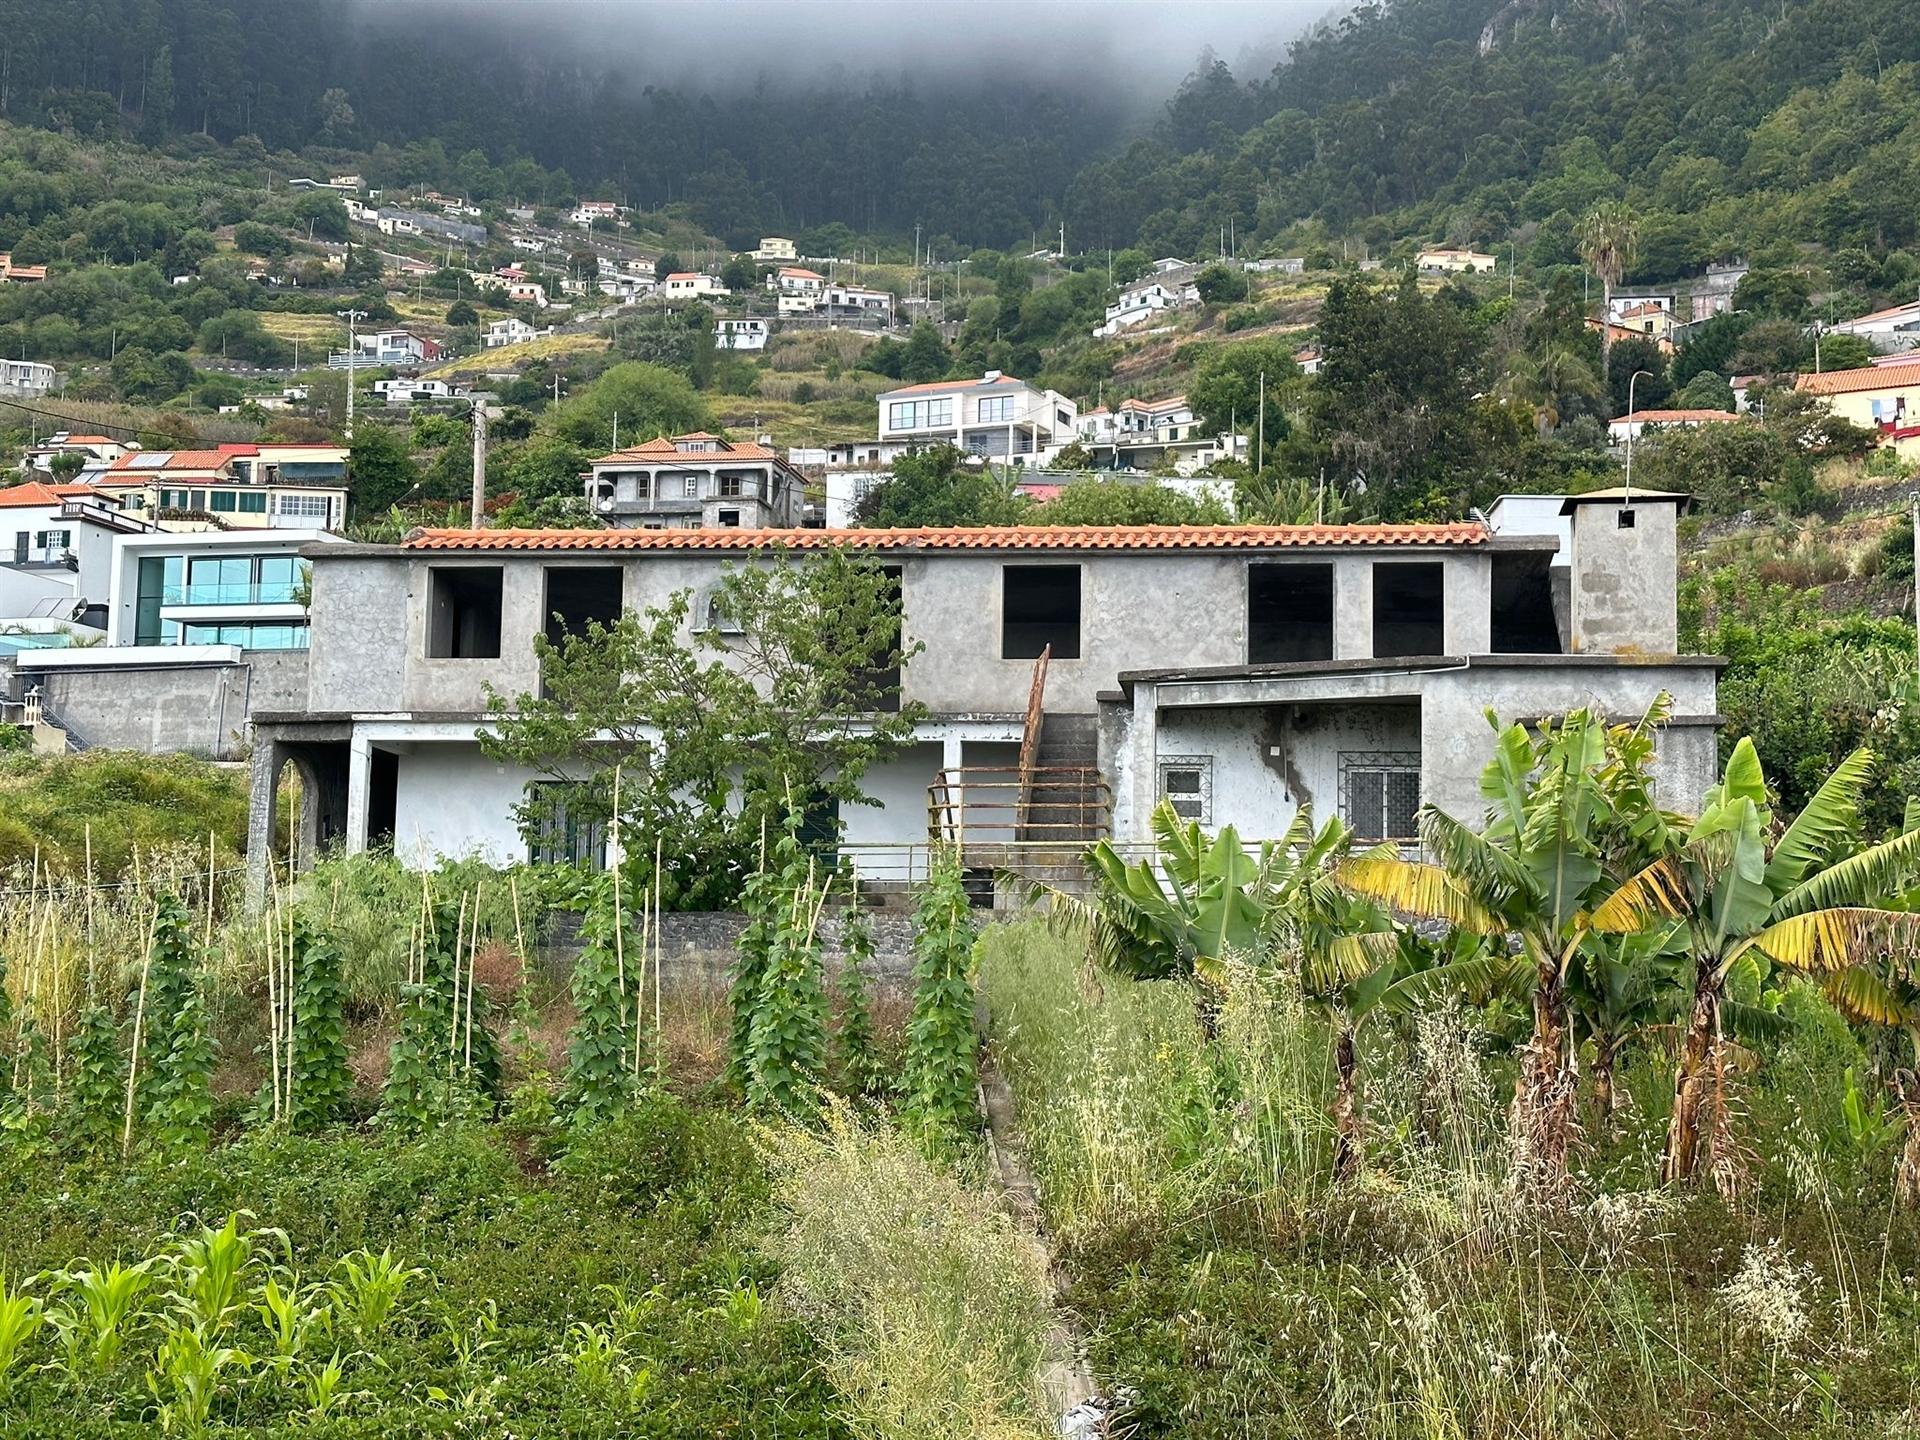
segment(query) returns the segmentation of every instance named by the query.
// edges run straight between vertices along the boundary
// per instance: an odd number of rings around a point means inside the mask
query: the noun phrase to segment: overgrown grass
[[[1050,1324],[1044,1257],[988,1194],[927,1161],[891,1123],[864,1123],[846,1108],[830,1109],[822,1131],[795,1129],[768,1134],[777,1200],[787,1220],[768,1246],[782,1273],[779,1294],[806,1321],[827,1354],[827,1370],[844,1396],[854,1433],[880,1440],[915,1440],[928,1436],[1012,1437],[1050,1434],[1036,1380]]]
[[[1568,1208],[1541,1213],[1512,1188],[1505,1114],[1513,1063],[1470,1016],[1447,1009],[1361,1035],[1367,1164],[1349,1186],[1330,1180],[1329,1032],[1284,971],[1235,967],[1210,1038],[1191,987],[1093,976],[1065,944],[1032,923],[998,928],[983,941],[982,985],[993,1011],[992,1044],[1015,1089],[1019,1116],[1101,1379],[1134,1393],[1129,1433],[1145,1436],[1889,1436],[1914,1434],[1920,1391],[1915,1225],[1890,1209],[1885,1142],[1855,1141],[1838,1100],[1845,1066],[1861,1059],[1852,1039],[1814,1005],[1789,1005],[1790,1032],[1768,1070],[1740,1077],[1752,1175],[1742,1206],[1652,1191],[1650,1164],[1665,1117],[1666,1059],[1656,1052],[1636,1056],[1623,1073],[1633,1106],[1617,1140],[1595,1135]]]
[[[85,871],[90,847],[94,877],[111,883],[127,873],[137,852],[196,846],[204,856],[210,833],[226,864],[244,848],[248,803],[243,769],[217,766],[183,756],[156,757],[121,751],[100,751],[74,756],[8,755],[0,761],[0,870],[31,864],[37,854],[42,868],[78,875]]]

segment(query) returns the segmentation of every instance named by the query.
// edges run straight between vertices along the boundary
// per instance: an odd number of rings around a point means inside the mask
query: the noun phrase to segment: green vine
[[[631,1105],[634,1093],[632,1067],[633,1023],[623,954],[637,964],[641,953],[629,930],[622,934],[627,919],[617,906],[612,875],[602,873],[589,882],[581,929],[582,948],[569,983],[576,1018],[568,1033],[568,1062],[562,1099],[576,1121],[598,1124]]]
[[[158,901],[146,975],[145,1026],[141,1048],[141,1109],[154,1141],[169,1149],[206,1141],[212,1110],[211,1083],[215,1054],[198,988],[199,950],[193,939],[187,909],[177,897],[165,896]]]
[[[747,1094],[750,1105],[798,1118],[816,1113],[827,1056],[828,1002],[821,975],[821,949],[818,926],[826,886],[815,887],[815,864],[800,841],[802,817],[797,808],[788,812],[774,854],[780,865],[770,942],[750,1025],[750,1067]]]
[[[737,941],[729,994],[730,1026],[726,1081],[743,1094],[751,1088],[754,1018],[770,957],[781,899],[780,876],[769,867],[763,838],[760,865],[743,886],[741,908],[747,920]]]
[[[319,1127],[338,1119],[347,1107],[352,1087],[344,1008],[344,956],[336,940],[296,916],[291,937],[293,954],[292,1041],[293,1080],[288,1101],[289,1123],[294,1130]]]
[[[950,1151],[978,1128],[976,1043],[971,968],[974,927],[960,866],[951,852],[939,854],[915,914],[914,997],[903,1067],[901,1105],[903,1123],[929,1153]]]
[[[842,967],[838,983],[839,1019],[834,1048],[842,1093],[850,1097],[868,1096],[880,1091],[882,1076],[871,1005],[870,987],[863,968],[871,963],[874,953],[873,922],[855,896],[844,910],[841,932]]]
[[[110,1006],[96,999],[80,1015],[70,1051],[72,1071],[68,1100],[67,1131],[74,1145],[87,1152],[104,1152],[118,1140],[122,1121],[126,1063],[117,1021]]]
[[[461,934],[464,910],[441,902],[430,908],[424,933],[415,937],[421,961],[417,978],[401,987],[400,1031],[389,1050],[389,1072],[383,1088],[379,1118],[382,1123],[407,1132],[490,1112],[499,1094],[501,1063],[497,1043],[487,1024],[491,1010],[484,992],[470,989]]]

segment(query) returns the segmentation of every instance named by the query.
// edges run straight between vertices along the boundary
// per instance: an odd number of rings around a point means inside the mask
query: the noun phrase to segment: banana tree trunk
[[[1357,1065],[1355,1038],[1352,1026],[1342,1028],[1335,1045],[1336,1091],[1332,1112],[1336,1128],[1336,1144],[1334,1158],[1334,1174],[1337,1182],[1345,1182],[1358,1172],[1361,1158],[1361,1132],[1356,1081]]]
[[[1912,1070],[1900,1070],[1894,1078],[1906,1128],[1905,1138],[1895,1176],[1896,1198],[1901,1207],[1909,1210],[1920,1208],[1920,1084]]]
[[[1519,1133],[1524,1137],[1526,1170],[1534,1186],[1544,1191],[1558,1190],[1565,1180],[1575,1121],[1575,1079],[1569,1052],[1567,1002],[1557,961],[1548,954],[1538,961],[1534,1001],[1534,1034],[1523,1069],[1519,1100]]]
[[[1695,997],[1677,1063],[1672,1112],[1661,1172],[1663,1184],[1690,1182],[1696,1174],[1701,1148],[1701,1114],[1712,1078],[1712,1063],[1717,1042],[1720,993],[1720,982],[1712,966],[1703,966],[1696,979]]]
[[[1596,1038],[1593,1072],[1593,1091],[1597,1121],[1602,1133],[1610,1138],[1614,1131],[1614,1117],[1618,1107],[1615,1082],[1618,1057],[1624,1041],[1619,1038],[1603,1035]]]

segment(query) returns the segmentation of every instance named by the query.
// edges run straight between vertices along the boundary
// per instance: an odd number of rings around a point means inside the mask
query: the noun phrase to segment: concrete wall
[[[18,666],[23,685],[39,684],[51,712],[89,748],[133,749],[150,753],[180,752],[220,760],[237,759],[250,742],[251,716],[256,712],[304,709],[308,688],[308,651],[245,651],[239,664],[194,665],[165,661],[137,666],[111,663],[112,650],[102,650],[99,668],[67,665],[35,672],[29,663]]]
[[[1670,502],[1622,504],[1594,502],[1574,506],[1571,589],[1573,649],[1580,652],[1670,655],[1677,651],[1677,505]],[[1632,520],[1631,528],[1622,528],[1623,518]]]
[[[726,987],[739,938],[747,917],[736,911],[674,913],[663,918],[661,941],[663,986]],[[875,954],[862,972],[879,987],[903,994],[910,992],[913,957],[912,918],[901,912],[869,911]],[[846,961],[840,945],[843,912],[836,906],[823,917],[821,926],[823,967],[828,977],[837,976]],[[578,955],[578,941],[558,937],[556,946],[570,961]]]
[[[1294,554],[1093,552],[1017,555],[950,553],[902,557],[905,638],[928,649],[904,670],[903,693],[938,714],[1019,713],[1026,703],[1034,662],[1002,657],[1003,569],[1018,564],[1077,564],[1081,571],[1080,658],[1053,657],[1046,700],[1050,710],[1092,714],[1098,696],[1124,671],[1243,664],[1247,659],[1247,570],[1250,563],[1332,563],[1335,588],[1335,658],[1356,659],[1373,655],[1372,566],[1377,562],[1432,559],[1445,565],[1447,651],[1483,653],[1490,643],[1490,553],[1414,552],[1383,549],[1362,554],[1309,551]],[[538,686],[531,644],[546,621],[544,570],[561,565],[621,565],[626,605],[635,612],[663,605],[677,589],[692,592],[694,609],[683,637],[693,645],[704,597],[720,579],[727,558],[706,554],[430,556],[395,553],[322,557],[315,566],[312,645],[317,657],[308,707],[317,712],[481,713],[487,683],[509,696]],[[490,659],[427,659],[430,568],[476,565],[503,571],[502,654]]]
[[[1160,725],[1158,763],[1190,755],[1211,758],[1211,809],[1205,824],[1210,830],[1232,825],[1244,837],[1271,838],[1283,834],[1299,808],[1310,807],[1318,821],[1339,813],[1339,764],[1342,753],[1421,753],[1420,711],[1417,703],[1390,705],[1284,705],[1175,711]]]
[[[495,764],[470,743],[420,743],[398,757],[394,850],[403,863],[423,869],[441,858],[478,857],[499,867],[526,859],[526,847],[513,818],[513,808],[524,800],[527,784],[542,777],[523,767]]]
[[[1234,822],[1246,839],[1275,838],[1291,815],[1295,793],[1337,797],[1337,752],[1378,738],[1384,748],[1420,751],[1421,799],[1475,823],[1484,810],[1478,778],[1492,757],[1496,732],[1484,715],[1490,707],[1503,725],[1590,705],[1617,719],[1636,717],[1663,691],[1674,697],[1674,720],[1656,742],[1655,789],[1663,806],[1692,813],[1716,775],[1714,705],[1716,671],[1711,666],[1496,657],[1467,666],[1425,671],[1387,669],[1250,679],[1140,682],[1129,698],[1102,707],[1101,763],[1114,785],[1114,837],[1125,842],[1150,839],[1148,820],[1160,797],[1159,761],[1171,755],[1215,755],[1215,824]],[[1276,730],[1273,713],[1288,707],[1314,706],[1327,739],[1305,744]],[[1291,755],[1299,775],[1279,783],[1261,774]],[[1408,703],[1417,708],[1417,729],[1404,720]],[[1223,791],[1223,778],[1247,793]],[[1332,813],[1325,803],[1315,803],[1316,814]]]

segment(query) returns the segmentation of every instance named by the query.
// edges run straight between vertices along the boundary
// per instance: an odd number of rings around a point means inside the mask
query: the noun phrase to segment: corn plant
[[[45,1322],[44,1303],[39,1297],[26,1293],[26,1285],[10,1288],[4,1274],[0,1274],[0,1396],[7,1394],[11,1389],[16,1368]]]
[[[340,947],[330,935],[316,931],[297,917],[292,930],[292,1081],[287,1099],[290,1123],[295,1130],[322,1126],[340,1117],[352,1092],[344,1011],[344,958]]]
[[[66,1127],[69,1140],[83,1151],[98,1152],[108,1148],[118,1137],[121,1123],[126,1066],[119,1030],[110,1005],[97,1001],[86,1006],[79,1019],[69,1053],[70,1067]]]
[[[901,1107],[903,1122],[925,1149],[942,1150],[977,1128],[977,1057],[973,1020],[974,994],[970,971],[974,929],[960,865],[952,851],[940,852],[915,912],[914,998],[903,1065]]]
[[[407,1266],[395,1258],[389,1247],[376,1255],[366,1248],[344,1256],[334,1265],[334,1278],[327,1287],[337,1316],[363,1338],[385,1327],[397,1311],[409,1284],[426,1273],[420,1268]]]
[[[258,1290],[254,1308],[273,1346],[273,1353],[268,1362],[284,1374],[302,1353],[311,1334],[331,1329],[333,1311],[324,1298],[327,1293],[324,1287],[303,1285],[296,1270],[282,1268],[266,1279]]]
[[[625,956],[630,949],[638,959],[638,946],[627,944],[626,918],[616,903],[613,877],[602,873],[590,880],[581,931],[583,947],[572,972],[570,988],[576,1018],[568,1034],[568,1061],[563,1098],[577,1121],[602,1122],[631,1103],[634,1083],[629,1060],[633,1039]]]
[[[818,1106],[820,1080],[826,1065],[828,1002],[821,982],[819,920],[827,886],[815,887],[813,862],[807,857],[799,838],[801,814],[790,809],[774,853],[780,861],[779,893],[759,991],[755,1000],[750,1031],[750,1063],[747,1093],[751,1105],[791,1116],[810,1115]]]
[[[336,1350],[324,1364],[311,1365],[300,1372],[297,1379],[297,1391],[306,1407],[306,1417],[309,1421],[323,1419],[348,1398],[348,1392],[342,1390],[344,1368],[341,1354]]]
[[[869,986],[863,967],[871,962],[875,950],[871,920],[856,898],[849,902],[842,922],[841,943],[843,966],[838,985],[839,1019],[834,1048],[843,1093],[851,1097],[870,1095],[879,1088],[882,1077],[875,1036]]]
[[[49,1309],[48,1318],[60,1333],[70,1372],[104,1373],[119,1359],[128,1330],[139,1319],[141,1298],[154,1285],[156,1261],[151,1258],[129,1265],[112,1262],[101,1267],[61,1270],[50,1277],[56,1290],[72,1298]]]
[[[170,1434],[177,1431],[193,1440],[205,1434],[214,1403],[220,1392],[222,1374],[231,1369],[245,1370],[252,1358],[238,1347],[222,1345],[195,1323],[171,1323],[156,1352],[155,1362],[148,1374],[148,1387],[156,1402],[163,1430]]]
[[[166,1260],[170,1270],[169,1300],[173,1310],[189,1324],[212,1335],[228,1327],[242,1310],[249,1289],[251,1269],[263,1259],[256,1236],[286,1239],[279,1230],[242,1231],[239,1223],[243,1212],[235,1212],[217,1230],[203,1226],[197,1234],[178,1239]]]

